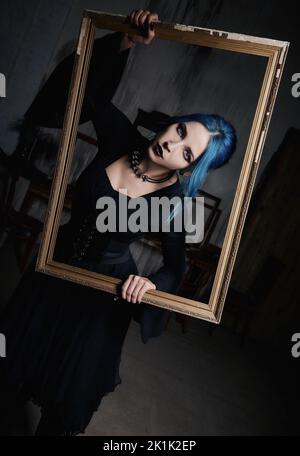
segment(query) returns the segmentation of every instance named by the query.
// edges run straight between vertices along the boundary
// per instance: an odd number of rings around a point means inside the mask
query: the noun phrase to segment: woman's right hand
[[[147,45],[151,43],[155,36],[155,29],[154,22],[158,21],[158,13],[151,13],[147,10],[143,10],[139,9],[140,10],[134,10],[130,13],[129,18],[130,23],[136,27],[141,31],[142,35],[135,35],[127,34],[130,41],[134,44],[139,43]]]

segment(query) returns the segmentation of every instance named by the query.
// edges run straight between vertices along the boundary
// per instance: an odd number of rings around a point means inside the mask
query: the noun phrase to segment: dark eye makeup
[[[179,123],[177,127],[177,131],[179,135],[182,139],[186,137],[187,130],[186,129],[186,125],[183,123]]]
[[[183,123],[179,123],[177,126],[177,131],[181,139],[183,139],[186,137],[187,133],[186,125]],[[185,160],[189,163],[191,163],[192,159],[192,155],[193,156],[190,148],[185,148],[184,151],[183,155]]]

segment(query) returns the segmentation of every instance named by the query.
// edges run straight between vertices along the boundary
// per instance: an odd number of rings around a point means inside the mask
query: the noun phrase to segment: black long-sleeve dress
[[[25,398],[32,399],[46,413],[55,413],[65,430],[75,434],[84,431],[103,396],[112,391],[121,383],[119,368],[123,343],[132,318],[140,324],[141,338],[145,344],[150,337],[160,336],[165,327],[169,311],[143,303],[134,304],[120,298],[116,302],[112,294],[36,272],[34,259],[23,276],[0,320],[0,330],[7,338],[7,357],[0,360],[1,375],[5,375],[7,382]],[[118,52],[121,34],[115,33],[96,40],[91,65],[96,71],[91,71],[86,91],[81,121],[93,120],[100,146],[100,151],[77,180],[73,198],[71,218],[67,224],[60,227],[54,256],[58,260],[97,272],[125,280],[129,274],[139,274],[129,249],[130,243],[142,237],[144,233],[118,232],[99,233],[96,228],[96,200],[102,196],[109,196],[114,199],[118,208],[119,198],[134,199],[124,195],[113,189],[105,169],[110,164],[145,141],[127,118],[111,103],[110,99],[122,74],[128,55],[128,51]],[[66,91],[61,91],[61,84],[67,84],[73,61],[68,57],[54,72],[34,102],[26,115],[41,125],[60,126],[66,99]],[[184,231],[161,233],[164,264],[158,271],[148,276],[158,290],[175,293],[185,270]],[[148,202],[155,196],[182,196],[181,186],[178,182],[144,196]],[[108,73],[97,79],[99,61],[103,65],[103,55]],[[58,91],[58,103],[52,102],[57,89]]]

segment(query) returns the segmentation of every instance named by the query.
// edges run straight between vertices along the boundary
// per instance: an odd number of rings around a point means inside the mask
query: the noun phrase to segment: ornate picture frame
[[[236,256],[263,149],[289,46],[287,42],[180,24],[172,24],[158,21],[156,25],[156,37],[163,40],[170,40],[240,53],[249,54],[265,57],[267,63],[258,101],[239,178],[213,285],[208,304],[157,290],[148,291],[144,296],[143,302],[215,323],[220,322]],[[87,10],[83,14],[77,47],[75,60],[57,161],[37,263],[36,270],[51,275],[116,294],[120,279],[107,276],[54,261],[53,254],[68,181],[69,170],[75,145],[78,124],[96,28],[138,34],[138,30],[132,27],[125,16]]]

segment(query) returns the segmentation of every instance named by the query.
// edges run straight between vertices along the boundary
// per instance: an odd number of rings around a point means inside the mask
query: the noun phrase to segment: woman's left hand
[[[135,43],[141,43],[147,45],[151,43],[155,36],[154,23],[158,21],[158,13],[151,13],[150,11],[141,9],[139,10],[133,10],[129,16],[129,20],[131,24],[140,29],[142,35],[129,35],[130,39]]]
[[[131,274],[126,280],[122,286],[122,298],[129,302],[136,303],[136,302],[140,303],[145,292],[151,289],[157,289],[154,283],[150,281],[147,277],[140,276]]]

